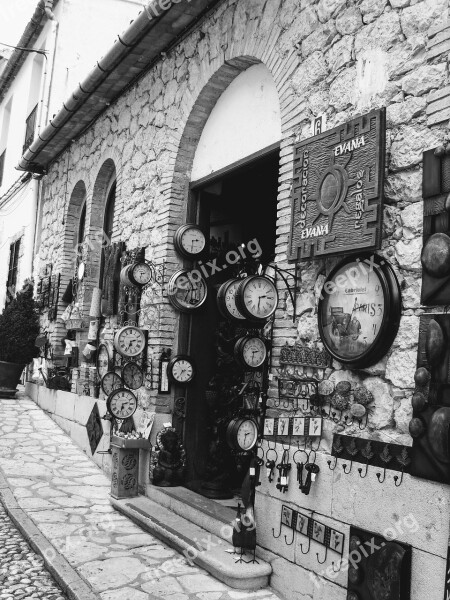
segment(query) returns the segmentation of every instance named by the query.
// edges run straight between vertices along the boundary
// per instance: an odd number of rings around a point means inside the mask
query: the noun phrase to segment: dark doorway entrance
[[[180,331],[184,330],[184,339],[180,334],[180,342],[197,364],[197,375],[186,396],[186,416],[184,424],[184,440],[187,456],[187,487],[211,498],[226,498],[239,491],[246,470],[245,457],[236,456],[228,446],[225,437],[226,427],[236,410],[236,388],[244,382],[245,374],[233,359],[233,350],[236,339],[243,333],[240,325],[225,321],[217,308],[217,291],[221,284],[244,270],[255,268],[258,263],[266,263],[273,259],[275,252],[278,178],[279,174],[279,147],[273,148],[193,185],[189,221],[199,223],[209,237],[209,259],[201,261],[205,264],[213,262],[219,268],[212,274],[208,271],[208,298],[201,310],[191,316],[183,316]],[[228,253],[234,250],[233,258],[239,251],[240,261],[233,264],[227,261]]]

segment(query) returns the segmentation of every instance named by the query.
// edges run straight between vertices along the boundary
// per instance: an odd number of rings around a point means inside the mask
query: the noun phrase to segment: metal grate
[[[450,192],[450,155],[446,154],[442,159],[441,183],[441,192],[446,193]]]

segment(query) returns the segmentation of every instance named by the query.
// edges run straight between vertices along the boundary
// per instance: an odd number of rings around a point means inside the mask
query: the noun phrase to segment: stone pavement
[[[44,566],[44,560],[33,552],[7,515],[2,505],[0,503],[0,600],[67,600]]]
[[[278,600],[278,596],[270,589],[253,592],[242,592],[228,587],[198,567],[189,565],[184,557],[142,530],[128,519],[114,511],[109,502],[110,481],[103,473],[41,409],[25,396],[21,395],[17,400],[0,400],[0,465],[20,508],[24,510],[43,534],[103,600],[254,600]]]

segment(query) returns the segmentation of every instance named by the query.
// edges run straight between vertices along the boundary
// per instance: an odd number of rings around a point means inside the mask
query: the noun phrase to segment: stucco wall
[[[310,117],[326,111],[329,128],[376,107],[387,106],[387,171],[382,252],[396,271],[402,286],[403,308],[400,330],[391,350],[379,364],[364,371],[345,371],[334,363],[332,378],[364,382],[375,395],[375,408],[367,431],[347,430],[361,436],[409,444],[408,426],[417,346],[420,305],[420,254],[422,243],[421,161],[423,150],[437,146],[448,136],[447,119],[433,120],[427,117],[427,102],[448,83],[447,51],[427,52],[429,27],[437,27],[448,17],[448,0],[423,0],[410,5],[409,0],[368,0],[355,4],[344,0],[280,1],[226,0],[139,82],[103,114],[101,118],[52,165],[46,178],[39,256],[34,267],[51,260],[59,271],[67,258],[63,256],[64,220],[71,192],[81,178],[88,189],[88,224],[92,213],[101,210],[101,200],[92,193],[98,172],[106,159],[114,159],[118,176],[118,196],[115,238],[125,240],[129,247],[148,246],[148,257],[167,266],[167,278],[180,264],[172,246],[172,234],[184,218],[193,158],[204,123],[224,88],[246,67],[261,61],[271,71],[280,100],[282,129],[277,226],[277,261],[285,267],[289,227],[294,141],[310,136]],[[345,599],[346,572],[336,577],[325,574],[316,586],[308,574],[319,573],[337,559],[329,555],[326,565],[318,566],[315,544],[307,556],[300,553],[298,544],[305,541],[300,535],[292,547],[272,537],[272,527],[278,527],[282,500],[309,512],[347,535],[351,523],[382,534],[386,528],[412,515],[419,526],[415,532],[404,526],[398,538],[413,545],[413,579],[412,600],[442,598],[449,525],[449,488],[406,476],[402,487],[396,489],[391,474],[381,486],[372,468],[364,480],[354,471],[346,477],[340,468],[332,474],[325,463],[334,426],[327,421],[322,453],[317,454],[321,470],[309,498],[300,493],[293,482],[287,496],[280,493],[264,479],[256,503],[261,544],[272,551],[274,574],[272,584],[291,600]],[[281,346],[300,337],[318,342],[317,317],[314,313],[292,324],[292,307],[287,299],[276,314],[273,365],[275,375]],[[297,314],[316,305],[315,287],[318,277],[329,272],[335,260],[303,263]],[[155,361],[162,345],[176,345],[178,317],[164,298],[160,303],[160,329],[150,331],[149,347]],[[141,402],[163,406],[167,401],[153,392],[142,391]]]

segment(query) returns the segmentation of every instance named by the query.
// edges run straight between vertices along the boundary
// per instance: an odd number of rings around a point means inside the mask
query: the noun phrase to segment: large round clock
[[[131,417],[137,409],[137,397],[129,390],[124,388],[120,388],[113,391],[108,398],[107,403],[107,410],[117,419],[125,419]]]
[[[194,224],[186,224],[180,227],[179,227],[174,236],[174,245],[177,252],[182,256],[189,259],[197,259],[203,252],[206,246],[206,237],[200,227]]]
[[[129,357],[135,357],[141,353],[145,348],[146,341],[144,332],[137,327],[131,326],[125,326],[116,332],[114,339],[114,345],[116,349],[122,356]]]
[[[195,368],[192,359],[186,355],[175,355],[170,361],[167,366],[167,376],[174,382],[180,384],[187,384],[191,382],[195,375]]]
[[[183,270],[178,270],[170,279],[168,285],[168,298],[172,305],[177,309],[183,312],[191,312],[199,308],[205,302],[207,295],[207,288],[206,281],[201,277],[193,277],[189,271]]]
[[[265,343],[261,338],[253,336],[245,336],[237,340],[234,349],[234,355],[237,362],[243,367],[248,370],[258,370],[263,365],[267,355],[267,349]]]
[[[105,341],[100,344],[98,349],[96,361],[97,371],[100,378],[102,378],[107,372],[112,370],[113,366],[113,344],[109,341]]]
[[[123,366],[122,373],[122,378],[128,388],[135,390],[141,388],[144,382],[144,376],[142,371],[136,363],[132,362],[128,362]]]
[[[251,419],[245,418],[235,418],[228,424],[226,432],[226,440],[230,447],[234,450],[242,452],[249,452],[255,445],[258,438],[258,430],[256,422]]]
[[[276,287],[272,280],[262,275],[256,275],[245,278],[241,281],[236,292],[236,306],[241,314],[251,321],[263,323],[274,314],[278,305],[278,295]]]
[[[145,262],[140,262],[133,264],[130,270],[129,275],[131,279],[136,285],[143,286],[147,285],[152,279],[153,274],[151,266]]]
[[[217,296],[217,305],[219,310],[223,317],[236,322],[241,322],[245,320],[245,318],[239,311],[236,306],[236,292],[238,287],[242,280],[237,278],[236,278],[225,281],[220,287]]]
[[[124,387],[124,382],[119,374],[114,371],[108,371],[102,378],[101,383],[101,387],[103,391],[107,396],[117,389]]]
[[[338,264],[328,277],[324,285],[318,307],[318,322],[321,339],[328,352],[338,361],[352,368],[363,368],[374,364],[384,356],[389,349],[397,334],[401,313],[401,294],[399,284],[392,268],[382,257],[367,254],[357,258],[348,258]]]

